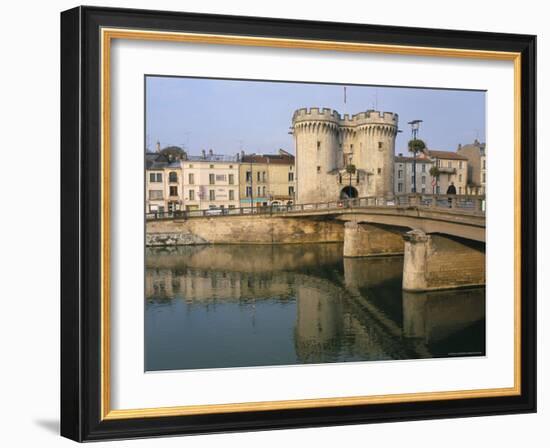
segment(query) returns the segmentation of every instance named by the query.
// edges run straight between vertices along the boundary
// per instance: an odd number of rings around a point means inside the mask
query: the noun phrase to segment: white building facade
[[[239,207],[239,163],[236,156],[219,155],[210,153],[202,156],[191,156],[188,160],[182,161],[183,177],[183,198],[184,209],[188,211],[197,210],[220,209],[229,209]]]

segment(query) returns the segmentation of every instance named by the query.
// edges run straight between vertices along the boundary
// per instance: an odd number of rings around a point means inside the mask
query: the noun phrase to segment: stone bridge
[[[147,215],[147,245],[154,246],[201,244],[277,244],[343,242],[343,257],[362,257],[404,254],[403,289],[410,291],[423,291],[481,285],[485,284],[485,200],[483,196],[416,195],[397,195],[392,198],[360,198],[324,203],[248,208],[201,210],[160,215],[156,214]]]

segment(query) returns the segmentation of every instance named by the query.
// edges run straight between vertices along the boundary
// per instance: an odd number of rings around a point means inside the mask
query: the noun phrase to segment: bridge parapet
[[[209,218],[239,215],[278,215],[305,214],[310,213],[315,214],[324,213],[329,214],[335,211],[355,209],[380,207],[391,208],[418,207],[430,209],[449,209],[467,214],[485,215],[485,196],[450,195],[403,194],[391,197],[373,196],[326,202],[284,205],[276,205],[257,207],[249,207],[183,211],[146,213],[146,220],[173,219]]]

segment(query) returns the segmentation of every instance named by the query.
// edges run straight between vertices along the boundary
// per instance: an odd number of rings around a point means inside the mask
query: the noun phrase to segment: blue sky
[[[353,114],[370,109],[399,113],[399,127],[403,132],[398,135],[396,142],[396,153],[406,153],[407,142],[410,138],[410,128],[407,123],[415,118],[423,120],[419,135],[431,149],[455,151],[458,145],[472,142],[476,138],[485,142],[485,92],[472,91],[362,86],[347,86],[347,101],[345,105],[343,85],[182,78],[170,77],[146,77],[146,125],[147,143],[152,150],[157,140],[164,146],[171,145],[186,146],[190,154],[198,155],[202,149],[211,149],[220,154],[236,154],[241,148],[247,152],[272,153],[281,148],[294,153],[292,137],[288,132],[294,110],[304,107],[328,107],[343,113]]]

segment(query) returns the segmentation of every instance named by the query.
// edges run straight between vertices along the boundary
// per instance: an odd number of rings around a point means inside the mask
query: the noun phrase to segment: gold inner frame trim
[[[448,48],[410,46],[314,40],[270,38],[192,33],[164,32],[129,29],[102,28],[101,33],[101,253],[101,379],[101,419],[106,420],[193,415],[236,412],[295,409],[390,403],[511,396],[521,395],[521,261],[521,57],[521,53]],[[111,409],[110,326],[110,141],[110,51],[112,39],[120,39],[263,47],[390,54],[401,55],[463,58],[514,61],[514,167],[515,183],[514,208],[515,214],[514,233],[514,386],[506,388],[428,392],[397,394],[252,402],[221,404],[127,409]]]

